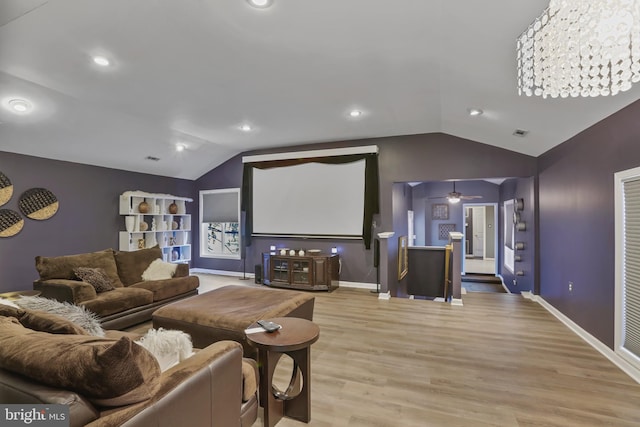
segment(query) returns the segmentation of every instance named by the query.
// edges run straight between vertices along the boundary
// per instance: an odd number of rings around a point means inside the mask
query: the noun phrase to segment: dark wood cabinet
[[[339,286],[339,258],[338,254],[332,255],[316,254],[301,256],[296,255],[292,256],[264,253],[263,258],[264,284],[269,286],[305,290],[324,290],[331,291]]]

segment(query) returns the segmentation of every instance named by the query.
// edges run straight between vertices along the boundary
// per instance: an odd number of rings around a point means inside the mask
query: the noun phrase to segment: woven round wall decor
[[[9,178],[0,171],[0,207],[9,201],[13,194],[13,186]]]
[[[6,209],[0,209],[0,237],[10,237],[15,235],[21,231],[24,225],[24,220],[18,212],[12,210]]]
[[[57,198],[51,191],[43,188],[33,188],[26,191],[20,196],[19,203],[19,207],[21,212],[30,219],[39,220],[49,219],[57,212],[59,205]]]

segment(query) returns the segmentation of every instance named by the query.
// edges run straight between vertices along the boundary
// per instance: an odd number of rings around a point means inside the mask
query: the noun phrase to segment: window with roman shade
[[[615,347],[614,351],[628,362],[636,369],[640,370],[640,167],[631,170],[615,173],[615,199],[616,257]]]
[[[214,258],[241,259],[240,206],[240,188],[229,188],[231,189],[208,190],[200,191],[200,256]]]

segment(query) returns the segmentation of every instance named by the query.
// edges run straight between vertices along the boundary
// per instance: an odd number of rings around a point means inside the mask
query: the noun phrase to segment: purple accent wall
[[[640,166],[640,101],[637,101],[539,157],[538,161],[539,181],[540,296],[602,342],[613,348],[614,332],[614,172]],[[573,292],[568,291],[568,281],[574,282]]]
[[[406,183],[394,183],[392,193],[393,215],[393,229],[397,231],[394,236],[389,239],[391,245],[392,240],[397,248],[393,258],[394,260],[389,266],[389,270],[394,272],[393,275],[396,285],[395,292],[391,295],[399,297],[408,297],[407,287],[408,275],[399,281],[397,280],[398,274],[397,249],[399,245],[398,241],[401,236],[408,236],[408,220],[407,211],[412,209],[412,188]]]
[[[529,178],[509,179],[502,183],[500,187],[499,221],[500,225],[499,232],[499,252],[500,256],[499,269],[505,284],[511,292],[516,293],[534,290],[537,275],[535,258],[536,254],[536,236],[534,176]],[[513,224],[512,212],[508,212],[506,218],[504,214],[504,201],[523,198],[525,208],[520,213],[521,221],[526,222],[526,231],[515,231],[515,241],[525,243],[525,249],[521,251],[515,251],[515,255],[521,255],[522,261],[514,263],[514,272],[510,272],[504,265],[504,221],[509,225]],[[524,276],[515,276],[516,271],[524,271]],[[512,280],[518,281],[515,285]]]
[[[95,251],[110,248],[118,249],[118,232],[124,230],[124,219],[119,214],[119,195],[128,190],[139,190],[193,197],[193,181],[176,179],[40,158],[4,152],[0,152],[0,171],[7,175],[14,185],[14,194],[10,201],[0,208],[19,211],[18,200],[23,192],[33,187],[47,188],[55,194],[59,202],[59,210],[52,218],[42,221],[27,219],[21,232],[10,238],[0,238],[0,292],[31,289],[33,280],[38,277],[34,261],[35,255],[56,256]],[[193,213],[191,204],[187,202],[187,213]]]
[[[416,225],[417,246],[443,246],[448,243],[448,239],[444,240],[439,239],[439,225],[446,223],[455,223],[457,232],[464,232],[463,209],[464,204],[475,203],[498,203],[499,189],[498,185],[485,181],[457,181],[455,190],[465,195],[475,195],[482,196],[482,199],[464,200],[457,204],[448,203],[447,198],[433,199],[447,194],[453,190],[453,182],[427,182],[413,188],[413,201],[414,217],[416,224],[420,224],[420,234],[418,229]],[[449,208],[449,220],[433,220],[431,216],[433,204],[447,204]]]
[[[455,179],[470,180],[492,177],[530,177],[536,174],[536,158],[449,135],[437,133],[401,137],[387,138],[383,142],[375,140],[380,148],[380,158],[381,216],[379,231],[394,231],[398,233],[402,231],[393,229],[391,188],[394,182],[437,181],[455,178]],[[390,238],[388,256],[389,270],[387,279],[388,289],[382,287],[382,291],[391,291],[391,295],[395,295],[397,287],[397,269],[396,262],[397,242]]]
[[[536,170],[536,159],[525,155],[441,133],[427,134],[316,144],[243,153],[206,174],[196,181],[195,193],[202,190],[240,187],[242,178],[242,155],[250,155],[310,149],[334,148],[365,145],[379,145],[379,154],[381,214],[375,217],[377,226],[374,232],[395,231],[397,236],[406,233],[406,202],[402,199],[403,206],[398,211],[405,209],[401,219],[394,216],[394,200],[399,200],[392,195],[393,184],[418,181],[436,181],[454,178],[471,180],[492,177],[534,177]],[[253,272],[254,265],[260,263],[261,252],[268,251],[270,244],[282,244],[287,247],[318,248],[330,247],[334,245],[339,246],[342,263],[341,280],[375,284],[376,272],[373,266],[373,254],[371,250],[365,250],[362,241],[328,241],[321,247],[323,241],[311,241],[300,239],[282,239],[256,238],[247,250],[246,271]],[[388,243],[389,249],[387,255],[388,277],[381,278],[383,292],[385,282],[395,296],[398,285],[397,278],[397,238],[392,238]],[[193,245],[196,255],[194,263],[195,267],[242,272],[243,261],[200,258],[197,245]]]

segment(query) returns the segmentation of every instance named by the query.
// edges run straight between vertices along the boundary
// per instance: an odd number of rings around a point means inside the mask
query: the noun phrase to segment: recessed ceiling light
[[[175,148],[177,152],[181,152],[185,150],[185,145],[181,143],[177,143],[175,146]]]
[[[31,103],[24,99],[15,98],[8,101],[7,104],[11,110],[15,113],[22,114],[27,114],[31,111],[33,107]]]
[[[249,4],[254,7],[259,8],[266,8],[272,5],[272,0],[248,0]]]
[[[350,117],[360,117],[362,115],[362,111],[357,110],[353,110],[349,112]]]
[[[252,127],[248,124],[243,124],[239,127],[240,129],[241,130],[245,132],[248,132],[252,130]]]
[[[98,65],[104,67],[106,67],[110,65],[111,63],[109,59],[103,56],[94,56],[93,58],[93,62]]]
[[[478,108],[469,108],[468,111],[469,115],[472,116],[478,116],[483,114],[483,110],[482,110]]]

